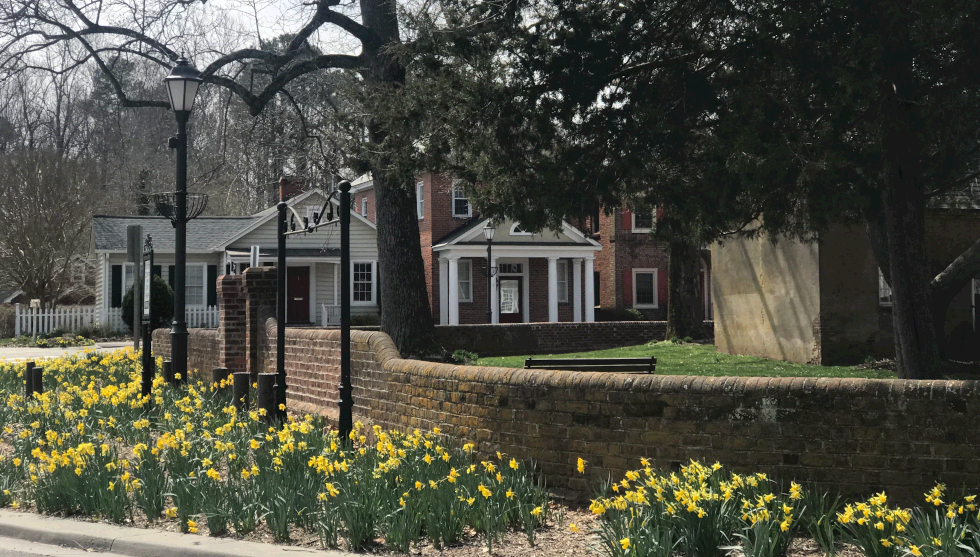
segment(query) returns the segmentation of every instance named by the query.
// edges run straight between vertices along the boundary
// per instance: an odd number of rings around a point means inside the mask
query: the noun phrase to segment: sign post
[[[134,305],[140,309],[139,313],[143,339],[143,351],[141,356],[142,370],[141,395],[147,398],[150,394],[155,370],[155,364],[152,352],[152,329],[153,323],[152,302],[152,273],[154,258],[154,254],[151,237],[147,234],[141,259],[143,270],[142,304],[137,304],[134,297]]]
[[[129,262],[133,264],[133,304],[132,313],[134,351],[139,349],[140,339],[140,315],[141,313],[138,301],[141,299],[140,292],[141,281],[138,278],[142,276],[141,265],[140,248],[143,242],[142,233],[142,227],[139,225],[129,225],[127,228],[127,258]]]

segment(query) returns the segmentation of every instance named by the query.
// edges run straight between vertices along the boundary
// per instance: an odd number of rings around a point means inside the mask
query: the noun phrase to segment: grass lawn
[[[551,357],[584,358],[607,357],[634,357],[655,356],[657,360],[656,373],[670,375],[731,376],[808,377],[896,378],[894,372],[887,370],[866,369],[853,366],[823,366],[799,364],[750,356],[736,356],[716,352],[715,346],[710,344],[676,344],[669,342],[657,342],[648,344],[604,350],[563,354],[537,355],[532,357],[546,358]],[[473,365],[523,368],[526,356],[480,357]]]

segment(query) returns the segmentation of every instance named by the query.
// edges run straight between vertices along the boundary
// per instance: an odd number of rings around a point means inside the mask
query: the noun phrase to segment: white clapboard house
[[[239,217],[197,217],[187,224],[187,255],[185,297],[188,327],[213,327],[217,325],[216,279],[219,275],[239,273],[249,266],[251,246],[258,246],[261,266],[275,266],[277,259],[277,209],[272,207],[254,215]],[[313,233],[292,235],[287,238],[287,322],[291,324],[339,325],[340,287],[340,225],[321,227]],[[99,279],[96,289],[96,307],[101,324],[113,325],[118,321],[122,299],[133,282],[133,266],[126,261],[126,231],[128,225],[141,225],[145,234],[151,236],[154,249],[154,273],[173,285],[175,231],[168,219],[158,216],[113,216],[95,215],[93,219],[93,248],[97,261]],[[378,302],[376,225],[351,210],[352,314],[378,314]],[[322,209],[327,193],[314,189],[295,196],[287,201],[301,216],[311,216]]]

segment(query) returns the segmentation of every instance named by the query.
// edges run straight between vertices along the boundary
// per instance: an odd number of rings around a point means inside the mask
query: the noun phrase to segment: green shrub
[[[351,316],[351,326],[376,326],[380,325],[380,317],[376,314],[359,314]]]
[[[151,283],[152,295],[151,300],[154,319],[150,326],[154,329],[169,325],[173,317],[173,294],[169,285],[160,276],[154,276]],[[133,331],[133,302],[134,290],[132,286],[125,295],[122,301],[122,319],[130,331]]]
[[[476,353],[460,349],[456,349],[448,358],[451,363],[462,364],[467,364],[480,358]]]

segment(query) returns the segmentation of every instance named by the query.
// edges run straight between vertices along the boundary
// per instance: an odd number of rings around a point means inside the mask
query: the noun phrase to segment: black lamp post
[[[181,381],[187,381],[187,342],[188,336],[185,313],[186,224],[189,219],[187,213],[187,142],[186,125],[191,113],[199,86],[202,81],[198,71],[181,57],[165,80],[172,108],[177,121],[177,134],[168,144],[177,151],[176,172],[176,190],[173,196],[171,219],[175,228],[175,247],[174,314],[171,332],[171,357],[174,375],[179,374]]]
[[[492,278],[495,274],[496,270],[492,265],[491,250],[492,252],[492,244],[495,228],[489,220],[483,229],[484,235],[487,241],[487,260],[486,264],[487,274],[487,323],[492,325]]]

